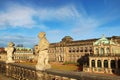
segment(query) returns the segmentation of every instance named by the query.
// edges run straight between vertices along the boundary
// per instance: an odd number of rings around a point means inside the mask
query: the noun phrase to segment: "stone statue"
[[[9,42],[8,45],[9,46],[5,48],[5,51],[7,51],[7,58],[6,62],[9,63],[14,62],[12,58],[13,56],[12,57],[14,50],[14,45],[16,45],[12,42]]]
[[[46,36],[45,32],[40,32],[38,36],[40,39],[38,46],[38,52],[37,50],[38,54],[38,58],[36,66],[37,71],[38,70],[43,70],[51,68],[50,64],[48,62],[49,58],[48,53],[49,43],[45,36]]]

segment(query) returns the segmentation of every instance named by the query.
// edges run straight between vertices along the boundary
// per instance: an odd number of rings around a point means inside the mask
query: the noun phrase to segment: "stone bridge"
[[[118,76],[112,76],[108,75],[96,74],[92,73],[94,74],[82,72],[68,71],[62,71],[58,70],[50,69],[44,71],[40,71],[35,69],[35,66],[30,66],[17,63],[5,63],[4,61],[0,61],[0,72],[1,74],[14,79],[15,80],[120,80],[120,77]]]

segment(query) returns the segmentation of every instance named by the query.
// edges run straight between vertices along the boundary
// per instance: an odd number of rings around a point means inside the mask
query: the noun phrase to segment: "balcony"
[[[120,53],[118,54],[110,53],[108,54],[91,54],[88,56],[93,57],[120,57]]]

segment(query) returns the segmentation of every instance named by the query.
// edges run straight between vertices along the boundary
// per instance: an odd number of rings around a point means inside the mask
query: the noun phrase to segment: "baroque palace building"
[[[96,53],[97,51],[95,47],[98,47],[98,52],[99,50],[101,48],[96,45],[95,46],[95,42],[97,43],[96,41],[100,39],[92,39],[82,40],[78,40],[74,41],[72,37],[68,36],[66,36],[59,42],[55,43],[51,43],[49,47],[49,51],[48,49],[49,54],[50,62],[71,62],[76,63],[79,59],[87,54],[87,55],[91,55]],[[116,43],[116,44],[120,44],[120,37],[118,36],[113,36],[111,37],[107,37],[107,40],[109,40]],[[114,46],[113,47],[109,46],[109,48],[107,47],[105,51],[106,51],[105,53],[109,51],[112,51],[112,50],[118,52],[116,51],[119,51],[114,49],[119,49]],[[104,51],[103,47],[102,50]],[[38,47],[36,46],[35,46],[36,48]],[[111,53],[113,52],[109,52]]]
[[[18,46],[20,47],[16,46],[13,54],[13,58],[15,61],[16,62],[25,61],[29,61],[33,59],[34,57],[33,53],[33,49],[25,47],[22,47]],[[6,60],[7,57],[6,56],[7,53],[4,48],[0,48],[0,60],[4,60],[2,61]]]
[[[120,74],[120,44],[116,41],[118,40],[114,40],[113,42],[113,39],[109,40],[103,36],[102,38],[93,43],[94,53],[94,54],[89,56],[89,68],[88,66],[84,66],[84,67],[83,71],[88,72],[92,72],[103,73],[107,73],[114,74],[112,73]]]
[[[15,47],[15,50],[13,55],[13,59],[16,61],[23,61],[32,60],[34,57],[33,53],[33,49],[25,47]]]

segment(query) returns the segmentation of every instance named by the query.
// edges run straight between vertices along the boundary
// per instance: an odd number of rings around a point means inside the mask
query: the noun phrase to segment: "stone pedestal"
[[[51,67],[51,65],[50,64],[44,65],[37,64],[36,66],[36,70],[40,70],[43,71],[47,69],[50,69]]]
[[[16,61],[11,60],[11,61],[8,60],[4,62],[9,63],[14,63]]]

